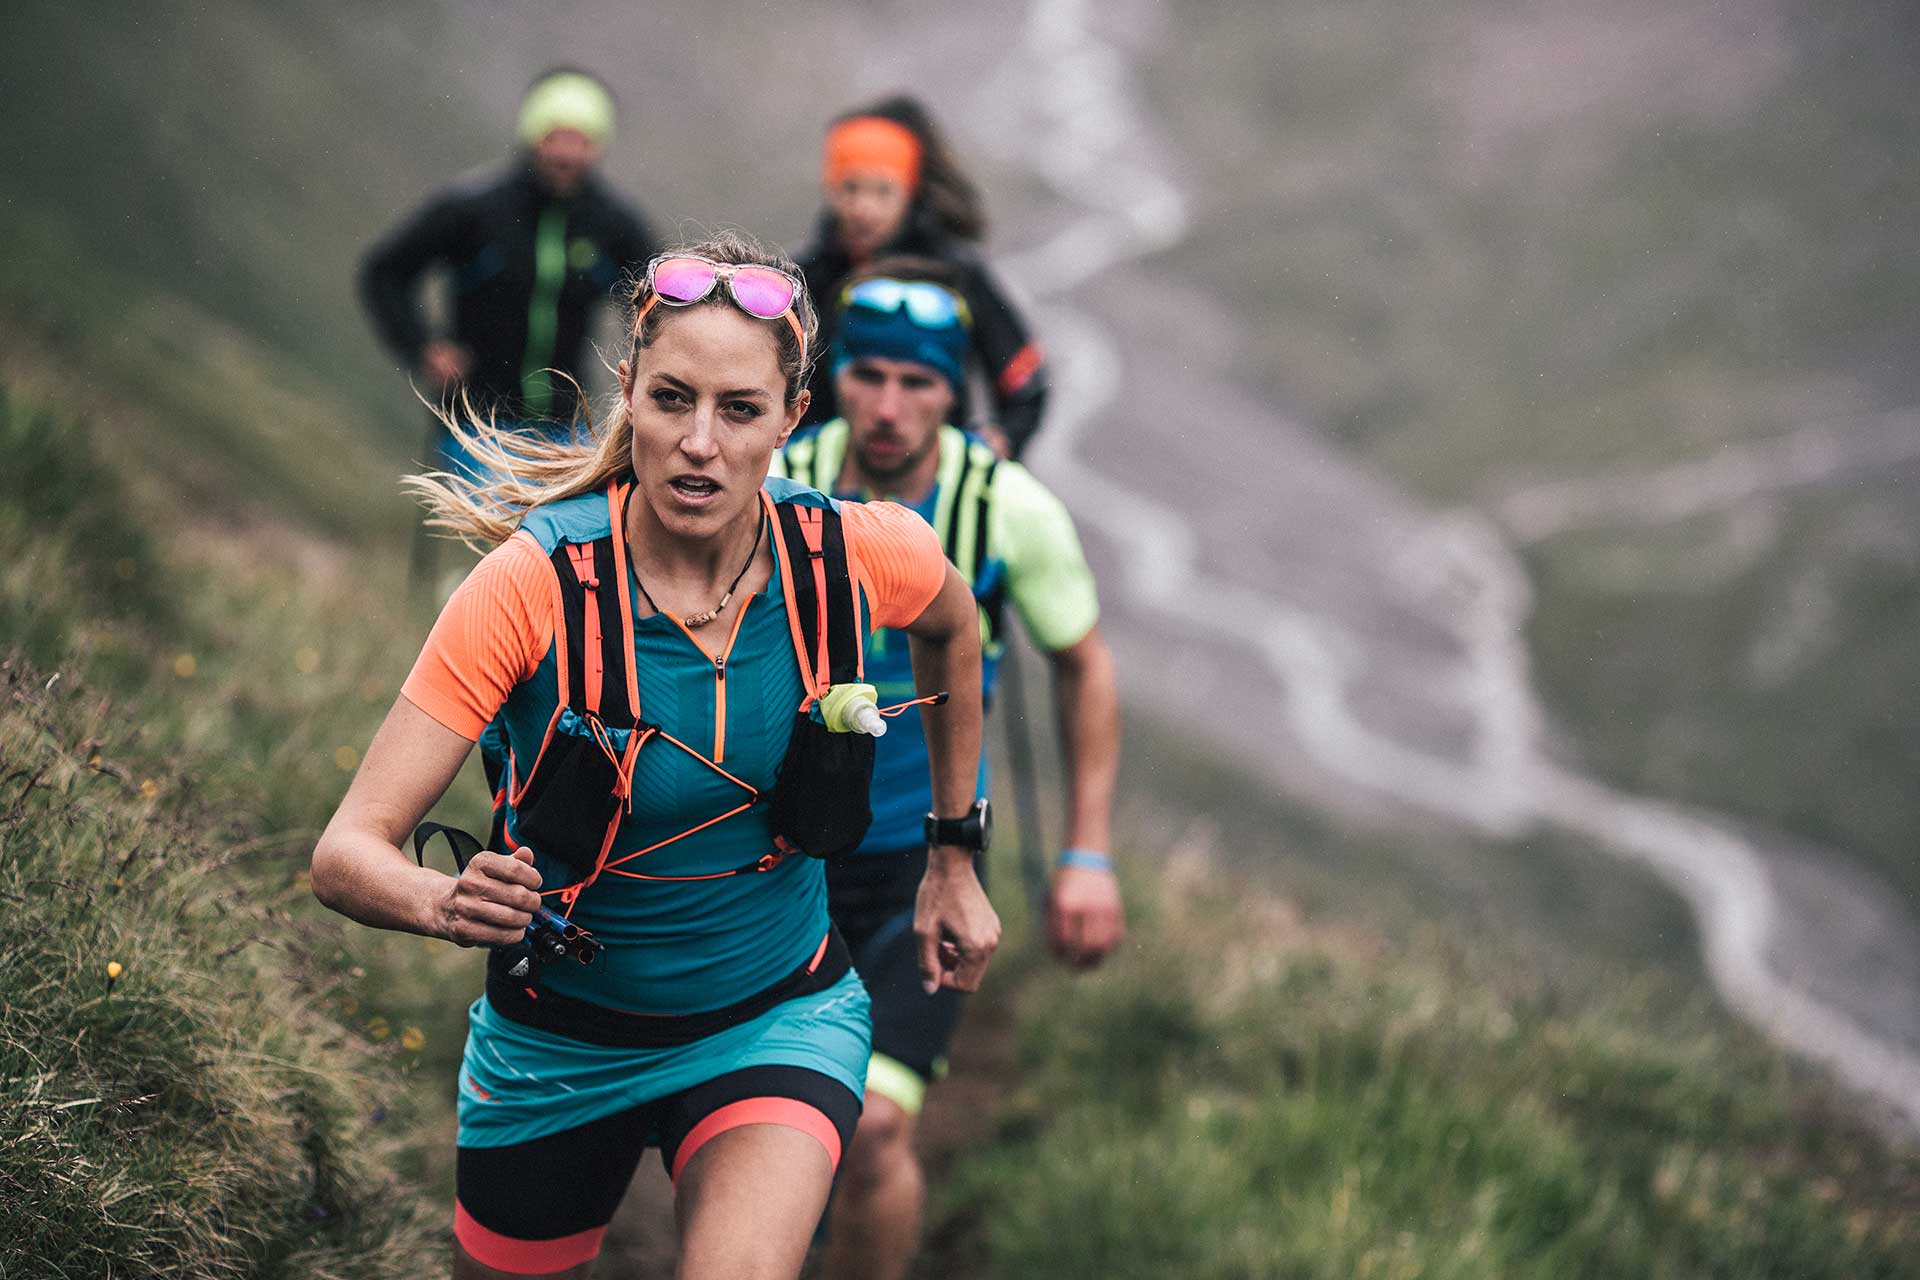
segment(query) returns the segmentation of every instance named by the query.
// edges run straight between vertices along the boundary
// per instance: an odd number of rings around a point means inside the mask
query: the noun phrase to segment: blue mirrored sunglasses
[[[949,329],[957,325],[970,329],[972,320],[966,300],[945,287],[925,281],[903,281],[883,277],[859,281],[844,290],[841,299],[842,309],[857,306],[888,314],[904,310],[911,321],[919,327],[936,330]]]

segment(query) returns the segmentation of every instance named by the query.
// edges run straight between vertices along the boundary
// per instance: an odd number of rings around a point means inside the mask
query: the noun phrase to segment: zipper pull
[[[722,654],[714,657],[714,662],[716,670],[716,679],[721,682],[724,682],[725,676],[725,669],[726,655]]]

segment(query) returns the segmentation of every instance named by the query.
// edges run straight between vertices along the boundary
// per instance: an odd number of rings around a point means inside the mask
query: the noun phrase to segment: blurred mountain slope
[[[1191,234],[1162,260],[1243,321],[1222,332],[1252,384],[1302,412],[1415,493],[1492,517],[1525,555],[1536,591],[1530,633],[1536,670],[1567,749],[1621,787],[1727,811],[1859,858],[1919,904],[1920,673],[1907,637],[1920,613],[1920,413],[1920,171],[1911,57],[1920,33],[1910,7],[1620,2],[1609,4],[1292,5],[1280,11],[1186,3],[1167,8],[1142,76],[1194,203]]]

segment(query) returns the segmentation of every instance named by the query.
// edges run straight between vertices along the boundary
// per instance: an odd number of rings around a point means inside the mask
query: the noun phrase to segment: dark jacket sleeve
[[[846,270],[844,257],[829,251],[824,227],[819,237],[794,252],[793,259],[799,268],[817,317],[817,335],[809,375],[810,402],[801,423],[802,427],[818,424],[839,416],[832,370],[831,348],[837,329],[837,293]]]
[[[624,201],[613,199],[611,205],[610,241],[606,248],[618,265],[623,280],[636,280],[642,275],[649,260],[660,251],[658,238],[640,211]]]
[[[428,337],[416,294],[420,278],[434,263],[449,261],[456,249],[456,240],[465,219],[464,201],[450,192],[435,197],[374,244],[363,258],[359,274],[359,293],[378,336],[408,369],[415,367]]]
[[[1013,458],[1018,459],[1039,427],[1049,387],[1049,376],[1039,345],[1034,341],[1024,321],[982,263],[974,261],[966,269],[966,294],[973,313],[973,343],[989,381],[995,408],[994,422],[1009,440]]]

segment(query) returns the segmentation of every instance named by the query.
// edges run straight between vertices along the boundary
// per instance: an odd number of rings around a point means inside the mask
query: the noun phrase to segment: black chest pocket
[[[514,807],[514,832],[520,843],[564,864],[580,878],[591,874],[612,835],[631,786],[632,756],[651,731],[650,726],[635,730],[609,729],[593,715],[581,716],[564,709],[542,757]]]
[[[869,797],[875,760],[875,739],[861,732],[833,732],[810,712],[797,713],[775,787],[768,797],[772,827],[782,845],[816,858],[839,858],[855,851],[873,821]]]

